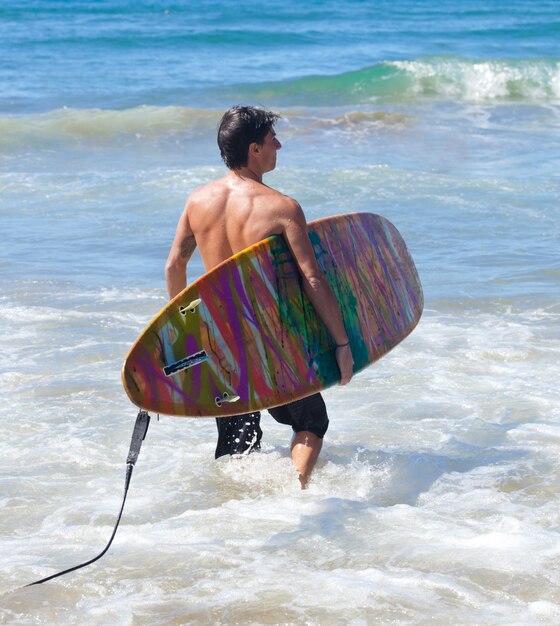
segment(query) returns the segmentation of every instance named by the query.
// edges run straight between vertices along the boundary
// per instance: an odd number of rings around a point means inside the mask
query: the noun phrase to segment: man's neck
[[[231,170],[231,174],[236,177],[243,179],[248,179],[253,180],[262,184],[262,172],[261,172],[255,168],[252,168],[248,165],[235,170]]]

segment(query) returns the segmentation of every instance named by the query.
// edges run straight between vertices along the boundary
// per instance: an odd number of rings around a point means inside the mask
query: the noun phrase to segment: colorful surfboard
[[[220,417],[273,407],[312,394],[338,382],[340,375],[334,355],[334,343],[302,290],[299,272],[283,237],[273,236],[231,257],[186,288],[161,311],[135,342],[124,362],[122,373],[123,386],[132,402],[145,410],[169,415],[199,417]],[[420,319],[423,307],[422,289],[413,261],[399,232],[387,219],[370,213],[356,213],[322,219],[309,223],[309,235],[317,258],[340,304],[355,363],[354,372],[361,370],[390,351],[412,331]]]

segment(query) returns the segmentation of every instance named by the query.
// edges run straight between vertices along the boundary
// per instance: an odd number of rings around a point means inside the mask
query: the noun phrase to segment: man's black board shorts
[[[260,449],[260,443],[262,436],[262,431],[260,427],[260,411],[228,417],[216,418],[218,433],[218,441],[215,454],[216,459],[224,455],[234,455],[247,453]],[[323,439],[327,430],[329,422],[325,404],[321,394],[317,393],[302,399],[277,407],[267,410],[277,422],[291,426],[294,432],[308,431]]]

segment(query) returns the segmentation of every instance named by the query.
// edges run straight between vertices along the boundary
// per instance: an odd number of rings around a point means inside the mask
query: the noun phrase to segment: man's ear
[[[261,147],[258,143],[254,142],[249,145],[249,149],[248,151],[249,155],[253,156],[257,156],[260,152]]]

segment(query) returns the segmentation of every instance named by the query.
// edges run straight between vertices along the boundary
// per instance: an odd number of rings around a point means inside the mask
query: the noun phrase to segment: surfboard
[[[123,385],[130,400],[140,408],[157,413],[191,417],[220,417],[270,408],[301,398],[336,384],[340,378],[333,341],[302,289],[300,274],[283,236],[272,236],[231,257],[188,286],[161,311],[140,335],[127,355],[122,368]],[[351,346],[357,372],[380,359],[410,334],[419,321],[423,307],[423,294],[417,271],[403,238],[388,220],[372,213],[354,213],[321,219],[308,223],[309,235],[316,257],[338,300]]]

